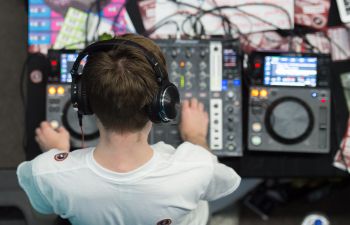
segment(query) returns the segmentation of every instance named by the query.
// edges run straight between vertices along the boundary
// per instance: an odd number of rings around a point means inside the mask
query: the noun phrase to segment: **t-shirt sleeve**
[[[241,177],[231,168],[224,165],[225,164],[218,163],[216,157],[213,157],[213,172],[211,178],[207,187],[202,197],[203,200],[212,201],[219,199],[230,194],[237,189],[241,181]]]
[[[32,165],[32,161],[27,161],[29,162],[24,162],[19,165],[17,169],[17,175],[19,183],[22,189],[24,190],[28,197],[33,208],[37,211],[44,214],[50,214],[54,213],[54,211],[52,207],[46,198],[42,193],[38,184],[37,179],[33,174]]]

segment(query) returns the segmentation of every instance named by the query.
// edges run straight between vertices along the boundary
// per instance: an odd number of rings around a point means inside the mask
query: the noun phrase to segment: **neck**
[[[148,136],[150,128],[146,127],[146,128],[137,132],[132,132],[118,133],[107,131],[100,127],[100,139],[98,144],[94,152],[94,157],[97,162],[102,166],[110,170],[117,172],[128,172],[133,170],[141,166],[151,159],[153,155],[153,150],[149,145],[147,141]]]

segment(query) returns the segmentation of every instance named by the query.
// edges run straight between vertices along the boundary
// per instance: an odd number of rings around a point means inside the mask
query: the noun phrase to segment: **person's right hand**
[[[65,128],[61,127],[55,130],[47,121],[43,121],[42,123],[41,121],[40,127],[36,128],[35,132],[36,134],[35,139],[39,145],[42,151],[45,152],[49,150],[54,148],[67,152],[69,152],[70,148],[70,136],[68,132]]]
[[[209,120],[208,113],[205,111],[203,103],[199,102],[194,97],[190,100],[184,100],[182,106],[181,117],[181,121],[179,127],[180,133],[183,140],[196,144],[200,145],[208,149],[208,146],[206,138],[208,133],[208,124]]]

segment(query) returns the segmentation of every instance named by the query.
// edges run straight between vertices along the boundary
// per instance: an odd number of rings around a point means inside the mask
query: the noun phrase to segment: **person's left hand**
[[[40,127],[36,128],[35,132],[36,134],[35,139],[39,145],[42,151],[45,152],[49,150],[54,148],[67,152],[69,152],[70,146],[70,136],[68,132],[65,128],[61,127],[57,128],[56,130],[52,128],[50,124],[46,121],[42,121],[44,122],[41,122]]]

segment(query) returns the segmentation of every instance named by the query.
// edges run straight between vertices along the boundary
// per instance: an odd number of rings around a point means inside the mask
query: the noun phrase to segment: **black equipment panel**
[[[331,111],[331,94],[329,86],[330,68],[330,61],[328,55],[280,53],[275,53],[261,52],[253,54],[250,64],[252,80],[255,85],[250,87],[248,112],[248,149],[254,151],[300,152],[305,153],[328,153],[330,150],[330,139],[331,125],[330,121]]]

